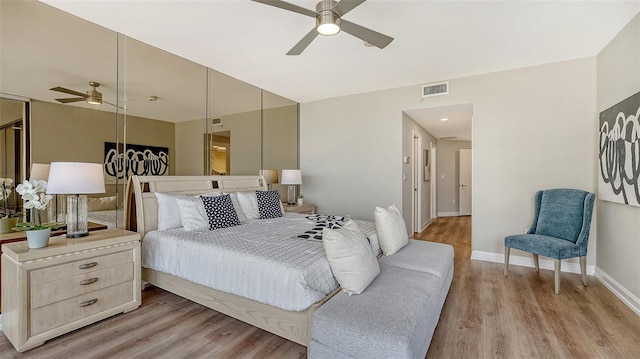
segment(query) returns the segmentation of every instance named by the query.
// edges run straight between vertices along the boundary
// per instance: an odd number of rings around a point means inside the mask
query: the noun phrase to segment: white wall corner
[[[438,212],[438,217],[448,217],[459,216],[459,212]]]
[[[473,251],[470,259],[504,264],[504,253],[498,253],[478,251]],[[509,262],[510,265],[530,267],[534,267],[532,256],[523,256],[511,255]],[[561,272],[581,274],[579,263],[575,263],[563,261],[561,267]],[[540,257],[539,262],[540,269],[554,270],[554,260],[541,258]],[[587,265],[587,275],[594,275],[595,265]]]
[[[597,266],[596,268],[594,276],[625,304],[630,308],[638,315],[640,316],[640,299],[628,290],[622,285]]]

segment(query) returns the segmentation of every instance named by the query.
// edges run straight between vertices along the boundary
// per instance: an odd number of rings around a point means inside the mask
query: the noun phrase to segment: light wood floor
[[[594,278],[589,277],[589,287],[582,287],[579,275],[563,273],[561,296],[553,294],[553,271],[536,272],[531,268],[511,266],[508,279],[502,275],[502,265],[470,260],[470,217],[450,217],[437,219],[419,238],[452,244],[455,248],[455,276],[426,358],[640,358],[640,318],[621,302]],[[4,335],[0,333],[0,358],[254,358],[306,358],[306,348],[156,288],[143,291],[143,305],[131,313],[119,315],[49,341],[42,346],[22,354],[16,352]]]

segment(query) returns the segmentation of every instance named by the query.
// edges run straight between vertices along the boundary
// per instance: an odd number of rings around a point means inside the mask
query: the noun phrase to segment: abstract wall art
[[[133,175],[154,175],[159,176],[169,174],[169,149],[166,147],[160,147],[130,144],[125,145],[121,143],[116,146],[116,143],[110,142],[105,142],[104,149],[104,159],[105,183],[115,183],[117,178],[119,181],[126,180]]]
[[[640,91],[619,103],[601,112],[599,118],[599,169],[600,173],[599,180],[599,199],[636,206],[640,206]]]

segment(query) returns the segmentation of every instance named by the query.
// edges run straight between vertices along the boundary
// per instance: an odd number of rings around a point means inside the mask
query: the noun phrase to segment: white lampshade
[[[260,170],[260,174],[264,177],[266,184],[275,184],[279,183],[278,172],[277,170]]]
[[[30,177],[29,180],[33,180],[48,181],[49,174],[50,170],[50,165],[48,164],[33,163],[31,169]]]
[[[301,178],[301,171],[299,170],[282,170],[281,182],[279,183],[284,184],[293,185],[300,184],[302,183]]]
[[[77,162],[52,162],[51,164],[47,189],[47,194],[82,194],[105,193],[105,187],[103,169],[102,164]]]

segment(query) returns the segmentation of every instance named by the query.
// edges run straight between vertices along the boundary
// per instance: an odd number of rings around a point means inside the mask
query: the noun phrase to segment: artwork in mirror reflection
[[[125,180],[134,175],[147,175],[160,176],[169,174],[169,148],[131,144],[127,144],[126,147],[121,143],[118,145],[112,142],[105,142],[104,147],[104,160],[105,182],[111,183],[115,183],[116,179]]]

